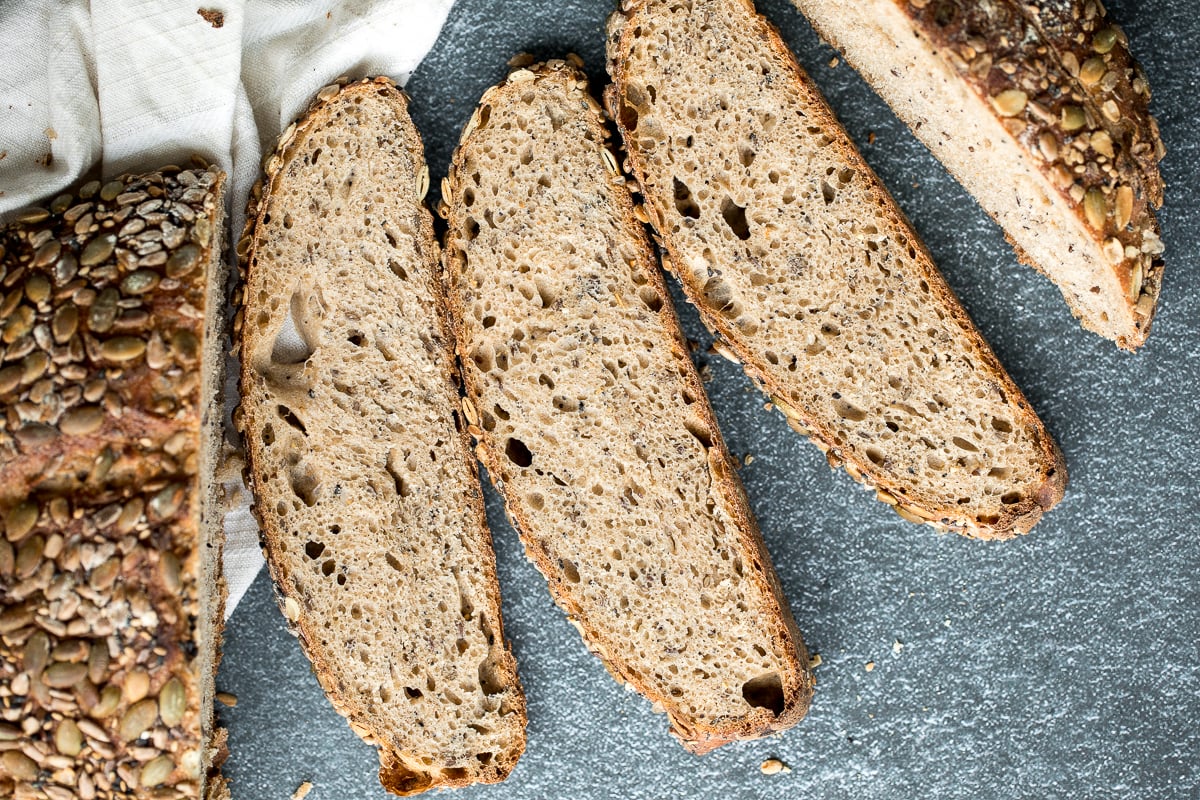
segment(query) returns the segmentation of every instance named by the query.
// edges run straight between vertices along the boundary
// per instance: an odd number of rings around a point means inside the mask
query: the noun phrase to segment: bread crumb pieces
[[[904,644],[897,639],[894,642],[892,646],[892,651],[895,656],[899,656],[904,648]]]
[[[835,68],[840,64],[838,57],[834,55],[830,60],[828,64],[829,68]]]
[[[743,460],[745,466],[749,466],[755,459],[752,454],[747,453]]]
[[[224,26],[224,13],[218,10],[205,8],[201,8],[197,10],[198,14],[216,30]]]
[[[809,659],[809,668],[814,669],[820,666],[823,662],[821,655],[818,653],[813,653]]]
[[[303,800],[313,788],[313,784],[308,781],[303,781],[291,795],[291,800]]]
[[[238,700],[237,696],[226,692],[217,692],[215,696],[216,700],[226,706],[231,708],[236,707]]]
[[[876,135],[874,131],[869,131],[867,139],[868,145],[873,145],[876,140]]]
[[[708,364],[705,364],[700,367],[699,373],[703,383],[710,383],[713,379],[712,370]]]
[[[868,661],[865,665],[865,670],[868,672],[872,672],[875,667],[875,661]]]
[[[786,774],[792,771],[790,767],[780,760],[776,758],[769,758],[760,764],[760,770],[764,775]]]
[[[44,132],[48,139],[53,140],[57,139],[58,135],[56,131],[53,127],[47,127]]]

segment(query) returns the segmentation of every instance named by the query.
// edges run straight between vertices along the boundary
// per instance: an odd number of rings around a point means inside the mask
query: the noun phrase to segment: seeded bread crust
[[[690,271],[678,269],[682,255],[669,226],[668,201],[647,184],[647,161],[621,112],[626,101],[631,37],[641,19],[648,17],[667,4],[655,1],[627,3],[609,18],[608,31],[608,68],[613,81],[605,93],[609,111],[625,141],[629,157],[627,166],[639,181],[646,200],[645,211],[665,248],[664,266],[677,275],[708,328],[718,336],[717,351],[739,364],[799,433],[806,435],[823,451],[832,467],[844,466],[850,476],[875,490],[878,499],[892,506],[906,520],[980,539],[1004,539],[1027,532],[1064,494],[1068,474],[1060,449],[962,308],[902,211],[857,151],[845,131],[773,27],[756,12],[750,0],[733,0],[718,7],[712,2],[697,0],[706,14],[733,13],[770,56],[772,65],[806,96],[807,125],[821,129],[839,159],[865,180],[869,202],[862,203],[863,218],[877,220],[900,241],[906,241],[916,270],[941,312],[952,321],[974,364],[975,372],[985,376],[1014,415],[1014,428],[1027,432],[1037,453],[1037,477],[1016,502],[1004,506],[999,512],[976,512],[972,507],[932,501],[918,477],[906,482],[893,477],[833,435],[829,414],[786,399],[794,388],[773,377],[763,353],[748,348],[736,326],[706,296],[706,290],[693,282]]]
[[[690,360],[669,295],[616,160],[605,144],[608,138],[603,108],[589,95],[578,57],[535,64],[525,55],[509,63],[516,67],[505,83],[488,89],[462,134],[443,188],[440,212],[448,220],[445,253],[447,279],[451,282],[450,300],[466,388],[463,406],[477,454],[506,501],[506,508],[525,545],[527,555],[547,579],[552,596],[616,680],[635,689],[670,717],[671,731],[690,752],[701,754],[734,740],[757,738],[795,725],[808,710],[815,681],[809,669],[806,651],[696,371]],[[636,253],[635,273],[649,279],[637,295],[660,314],[661,324],[646,324],[642,335],[658,337],[657,347],[668,348],[688,395],[698,399],[687,409],[696,414],[708,440],[706,454],[709,477],[737,538],[746,577],[755,587],[745,595],[764,598],[761,620],[782,666],[782,698],[779,710],[745,705],[745,713],[710,722],[693,718],[661,683],[632,669],[629,656],[634,643],[614,640],[584,607],[575,584],[540,535],[545,527],[527,504],[505,448],[482,418],[491,414],[480,406],[489,381],[472,365],[472,331],[480,326],[467,324],[470,303],[476,296],[465,273],[468,261],[464,251],[469,211],[463,203],[464,192],[471,184],[468,165],[478,147],[473,134],[505,115],[518,97],[531,90],[554,93],[575,110],[554,124],[573,124],[572,116],[577,112],[595,144],[596,159],[608,167],[603,190],[585,184],[578,191],[586,197],[598,190],[612,206],[626,237],[625,243],[610,242],[610,259],[623,243]],[[561,169],[550,179],[584,181],[586,175],[563,176]],[[580,565],[573,574],[599,568],[595,564]],[[614,269],[613,281],[629,280]],[[592,442],[579,441],[581,449],[593,448]],[[611,212],[597,207],[597,219]],[[636,543],[627,558],[637,557]],[[668,573],[674,566],[658,565]],[[486,209],[487,199],[475,202]],[[490,216],[491,210],[473,212]],[[651,615],[647,624],[658,624]]]
[[[221,438],[219,391],[222,383],[226,270],[222,256],[224,174],[215,169],[168,167],[152,173],[86,184],[40,208],[25,209],[0,230],[0,269],[7,292],[0,310],[5,365],[0,371],[0,397],[6,413],[0,438],[0,509],[6,533],[0,547],[0,739],[19,745],[0,759],[0,794],[22,796],[38,785],[50,797],[226,797],[225,782],[216,772],[224,756],[224,731],[213,729],[212,705],[226,591],[220,567],[223,535],[214,471]]]
[[[436,299],[429,315],[430,337],[421,336],[430,352],[442,347],[438,357],[446,394],[458,397],[457,381],[447,317],[445,289],[437,278],[439,247],[433,233],[431,216],[422,203],[429,184],[420,135],[407,116],[407,95],[384,76],[352,82],[345,78],[322,89],[304,114],[281,135],[275,152],[265,160],[265,178],[253,188],[247,210],[245,231],[237,246],[242,281],[235,293],[235,355],[241,356],[241,405],[235,414],[235,424],[244,437],[246,457],[245,481],[255,499],[252,509],[260,528],[267,562],[279,596],[280,607],[329,700],[358,736],[380,748],[380,783],[391,793],[407,796],[438,788],[460,788],[476,783],[495,783],[507,778],[525,748],[526,707],[510,646],[504,639],[495,561],[467,434],[458,430],[449,448],[460,452],[473,530],[462,531],[480,541],[479,579],[486,586],[483,609],[491,623],[495,641],[488,641],[492,677],[503,703],[499,710],[512,730],[512,738],[490,762],[464,766],[445,762],[442,753],[416,751],[373,715],[352,676],[340,675],[323,643],[327,627],[342,623],[313,613],[301,586],[298,564],[291,563],[284,545],[289,533],[278,514],[264,507],[263,493],[276,464],[262,443],[260,415],[265,419],[269,412],[253,406],[263,398],[249,353],[261,334],[245,323],[246,315],[265,313],[269,299],[245,294],[256,291],[259,251],[273,246],[263,233],[281,184],[295,164],[294,154],[313,130],[337,114],[338,105],[380,94],[397,107],[397,124],[418,169],[412,223],[416,229],[416,255],[432,277],[428,288]],[[384,175],[376,175],[382,192],[396,191]],[[361,168],[355,166],[345,172],[352,181],[361,178]],[[392,703],[402,704],[406,698],[393,696]],[[415,586],[401,588],[415,597]],[[430,580],[447,578],[443,575],[429,575]],[[416,726],[425,726],[418,714]],[[397,477],[397,492],[403,491]]]
[[[825,0],[793,0],[824,36],[839,49],[1005,230],[1021,261],[1055,281],[1083,326],[1132,351],[1141,346],[1149,333],[1161,285],[1163,245],[1154,209],[1162,205],[1163,182],[1157,165],[1165,153],[1156,122],[1149,112],[1150,90],[1145,74],[1129,52],[1127,38],[1097,0],[1043,0],[1033,3],[998,0],[963,5],[925,0],[878,0],[848,5]],[[983,172],[984,160],[995,150],[984,131],[993,131],[998,138],[1011,140],[1018,163],[1001,176]],[[1046,249],[1046,221],[1054,225],[1057,251]],[[1080,259],[1081,268],[1063,266],[1071,258]],[[965,118],[980,124],[975,131],[961,123]]]

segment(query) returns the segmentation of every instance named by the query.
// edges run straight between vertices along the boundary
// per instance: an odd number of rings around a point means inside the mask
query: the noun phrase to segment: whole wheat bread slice
[[[986,539],[1026,532],[1062,496],[1067,476],[1059,450],[1020,391],[1003,369],[937,270],[921,241],[774,30],[746,0],[651,0],[630,4],[610,20],[608,105],[622,133],[651,219],[689,298],[724,345],[794,424],[855,478],[877,488],[879,497],[908,519]]]
[[[284,133],[250,209],[247,235],[239,244],[245,280],[238,328],[242,359],[240,419],[257,517],[283,609],[332,703],[360,736],[380,747],[382,785],[398,795],[504,779],[524,750],[525,704],[511,652],[504,639],[495,563],[474,462],[460,415],[452,344],[430,215],[422,203],[429,179],[419,135],[408,116],[406,97],[385,78],[323,89],[303,119]]]
[[[684,342],[666,288],[607,143],[601,108],[588,94],[583,73],[563,60],[514,71],[505,83],[489,90],[462,135],[443,193],[448,223],[445,257],[467,394],[463,405],[480,457],[503,496],[531,559],[545,576],[555,599],[617,680],[632,686],[669,715],[672,731],[693,753],[789,727],[806,712],[813,686],[805,650]]]
[[[1097,0],[1002,0],[964,4],[902,0],[793,0],[825,37],[836,46],[1002,227],[1021,259],[1054,280],[1082,325],[1132,351],[1144,343],[1151,327],[1161,283],[1163,246],[1153,208],[1162,204],[1163,185],[1158,166],[1164,152],[1155,119],[1148,112],[1150,92],[1146,75],[1130,55],[1126,38]]]
[[[224,536],[216,473],[222,439],[220,395],[226,347],[223,172],[215,168],[166,166],[156,171],[88,182],[0,226],[0,275],[5,276],[0,315],[3,361],[0,371],[0,521],[0,695],[2,702],[0,792],[1,797],[145,797],[228,798],[225,782],[216,771],[225,756],[225,731],[214,727],[213,700],[226,594],[221,565]]]

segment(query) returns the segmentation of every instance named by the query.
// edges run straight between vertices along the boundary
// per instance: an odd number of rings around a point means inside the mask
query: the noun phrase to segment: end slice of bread
[[[0,672],[6,747],[0,773],[0,797],[168,796],[217,800],[229,797],[218,769],[225,755],[225,731],[214,727],[213,701],[226,595],[221,565],[224,536],[214,473],[222,437],[220,397],[225,351],[224,172],[200,165],[88,182],[37,207],[19,211],[13,224],[0,226],[0,272],[8,285],[0,316],[4,349],[0,380],[0,400],[7,412],[0,424]]]
[[[705,320],[789,420],[840,465],[910,520],[983,538],[1001,538],[1028,531],[1063,495],[1067,474],[1057,445],[961,307],[909,223],[774,30],[746,0],[645,1],[615,14],[610,23],[608,101],[671,267]]]
[[[693,753],[790,727],[806,713],[813,685],[804,647],[684,342],[665,285],[607,142],[602,109],[587,93],[585,76],[569,62],[555,61],[513,71],[506,83],[488,90],[463,134],[443,191],[448,227],[445,256],[467,393],[464,408],[482,460],[505,500],[530,557],[545,576],[555,599],[617,680],[632,686],[669,715],[672,731]]]
[[[420,138],[408,115],[406,97],[385,78],[326,88],[302,120],[283,134],[248,214],[248,233],[239,245],[245,273],[238,336],[242,358],[240,423],[245,439],[248,473],[269,565],[288,619],[330,700],[359,736],[380,747],[380,782],[396,794],[503,780],[524,751],[525,702],[503,630],[494,558],[474,462],[460,415],[453,351],[430,216],[422,202],[429,181]]]
[[[1132,351],[1143,344],[1149,332],[1161,286],[1163,246],[1154,209],[1162,204],[1163,184],[1158,165],[1164,153],[1156,122],[1149,113],[1150,90],[1146,75],[1130,55],[1125,34],[1107,18],[1102,3],[1085,0],[1031,3],[1008,0],[960,5],[902,0],[793,0],[824,36],[836,46],[1001,226],[1023,260],[1054,281],[1083,326]]]

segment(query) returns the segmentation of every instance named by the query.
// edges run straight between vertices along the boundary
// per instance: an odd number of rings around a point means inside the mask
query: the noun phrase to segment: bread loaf
[[[445,256],[466,387],[464,410],[480,457],[503,496],[532,561],[545,576],[555,599],[614,676],[641,692],[670,717],[671,730],[687,748],[699,754],[731,740],[757,737],[797,723],[808,708],[813,683],[803,645],[681,334],[668,294],[607,142],[602,110],[588,94],[583,73],[562,60],[515,70],[504,84],[487,91],[461,138],[443,192],[448,225]]]
[[[38,208],[25,209],[0,230],[0,267],[4,294],[0,312],[3,347],[0,392],[5,414],[0,439],[0,509],[5,531],[0,554],[0,796],[19,798],[227,797],[224,781],[214,773],[224,755],[224,730],[214,730],[212,710],[225,592],[221,569],[222,519],[213,478],[221,440],[220,388],[224,354],[223,173],[215,169],[171,167],[153,173],[88,183]]]
[[[1062,497],[1067,475],[1058,448],[953,295],[917,235],[774,30],[746,0],[651,0],[629,4],[610,21],[608,103],[671,267],[712,331],[799,431],[810,435],[831,461],[871,487],[906,519],[983,538],[1002,538],[1025,532]]]
[[[380,748],[380,782],[398,795],[504,779],[524,749],[525,704],[511,653],[504,639],[495,564],[474,462],[458,407],[456,375],[431,217],[422,202],[429,180],[421,140],[408,115],[406,97],[383,78],[324,89],[302,120],[284,133],[250,209],[246,236],[239,245],[244,273],[239,328],[242,403],[238,420],[245,437],[248,474],[270,569],[286,615],[331,702],[359,735]]]
[[[1157,126],[1148,110],[1150,91],[1146,75],[1130,55],[1126,35],[1108,19],[1098,0],[996,0],[965,4],[908,0],[793,0],[824,36],[837,47],[1002,227],[1021,259],[1054,280],[1082,325],[1132,351],[1146,341],[1161,285],[1163,248],[1154,211],[1163,201],[1163,185],[1158,166],[1164,152]]]

